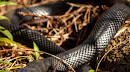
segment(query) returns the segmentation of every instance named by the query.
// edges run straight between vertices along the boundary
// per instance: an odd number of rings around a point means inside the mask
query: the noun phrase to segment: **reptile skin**
[[[10,31],[13,36],[15,40],[15,41],[25,44],[29,46],[33,46],[33,40],[36,43],[41,51],[45,51],[50,53],[53,54],[57,54],[65,51],[66,50],[62,48],[53,43],[46,38],[40,35],[41,34],[36,32],[36,31],[20,26],[20,23],[27,20],[31,20],[32,18],[31,16],[27,16],[25,17],[17,14],[17,12],[23,12],[27,13],[27,12],[23,7],[22,9],[18,9],[10,11],[9,13],[5,14],[5,16],[9,18],[11,22],[11,24],[9,24],[6,20],[0,21],[0,25],[4,27]],[[59,13],[58,11],[62,12],[61,11],[62,7],[64,6],[69,8],[69,7],[66,3],[62,2],[58,3],[57,3],[49,5],[48,4],[46,5],[39,6],[26,8],[28,11],[34,13],[32,14],[37,14],[37,12],[39,16],[42,15],[54,15],[58,13]],[[60,5],[60,7],[58,6],[56,5]]]
[[[11,14],[7,14],[4,16],[9,16],[10,18],[10,20],[13,16],[14,20],[13,18],[11,21],[11,25],[5,22],[4,21],[2,25],[1,23],[3,22],[1,20],[0,25],[4,26],[6,28],[13,34],[14,38],[19,39],[23,39],[19,42],[25,43],[23,42],[26,42],[26,44],[33,41],[40,47],[40,49],[48,52],[53,54],[57,54],[56,56],[60,57],[62,59],[74,68],[79,68],[86,64],[91,60],[98,54],[102,52],[107,46],[110,41],[114,36],[115,34],[121,26],[126,19],[127,18],[130,16],[130,3],[127,3],[127,4],[121,0],[118,1],[122,1],[120,3],[116,3],[110,8],[100,16],[96,23],[94,28],[87,39],[81,44],[78,46],[70,50],[66,51],[63,48],[59,47],[46,39],[36,32],[30,29],[19,26],[19,23],[23,21],[28,19],[29,20],[32,18],[30,17],[24,17],[17,15],[16,14],[17,11],[25,11],[22,9],[17,9],[14,13],[14,11],[11,12],[15,14],[9,15]],[[45,59],[36,61],[33,62],[28,64],[28,66],[24,68],[19,70],[18,72],[45,72],[49,70],[54,69],[56,64],[57,64],[58,60],[56,58],[50,57]],[[64,64],[60,63],[57,68],[57,71],[66,71],[67,69],[67,68]],[[45,9],[44,14],[50,13],[51,9],[50,10],[46,8]],[[26,8],[30,11],[33,11],[33,8]],[[84,71],[89,71],[86,69],[84,69]],[[41,6],[44,7],[44,6],[45,5]],[[36,13],[38,11],[34,12]],[[34,9],[36,10],[38,9]],[[66,4],[65,5],[66,7]],[[43,48],[45,49],[42,49]],[[61,54],[58,54],[59,53]]]

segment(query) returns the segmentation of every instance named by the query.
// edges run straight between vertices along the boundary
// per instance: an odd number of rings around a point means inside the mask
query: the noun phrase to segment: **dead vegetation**
[[[48,19],[48,21],[43,23],[37,23],[37,21],[32,21],[24,23],[22,25],[29,28],[37,31],[42,35],[46,37],[50,40],[58,45],[63,47],[66,48],[66,46],[64,46],[64,44],[68,46],[72,44],[73,46],[74,47],[84,41],[88,35],[87,35],[89,31],[89,30],[85,28],[89,28],[89,26],[87,25],[93,26],[92,23],[93,25],[96,21],[95,19],[99,16],[99,13],[101,9],[99,6],[86,5],[82,4],[77,4],[69,3],[71,6],[69,10],[63,15],[55,16],[42,16],[43,19]],[[130,52],[129,48],[130,42],[129,44],[130,38],[129,40],[130,32],[130,20],[129,18],[126,22],[127,26],[126,24],[122,29],[126,29],[125,30],[111,41],[111,42],[102,54],[98,56],[96,61],[97,61],[94,67],[96,68],[98,64],[100,65],[98,71],[117,71],[126,72],[130,70],[130,59],[129,52]],[[30,49],[31,48],[24,49],[26,48],[19,47],[15,45],[10,46],[6,45],[7,46],[0,46],[0,63],[0,69],[2,69],[15,72],[20,68],[26,66],[26,64],[34,60],[33,55],[35,55],[34,50]],[[16,2],[20,3],[25,6],[28,4],[32,4],[37,2],[37,0],[31,0],[33,1],[27,0],[29,1],[23,0],[19,0]],[[3,14],[7,11],[8,7],[7,6],[3,6],[5,7],[0,8],[1,12],[1,14]],[[22,12],[20,12],[21,15],[25,15],[26,16],[30,15],[32,16],[39,17],[39,16],[32,14],[26,14]],[[104,5],[102,5],[102,10],[105,10],[109,8]],[[49,1],[43,1],[38,4],[45,3],[49,3]],[[72,10],[75,6],[76,10]],[[41,56],[43,56],[43,54],[41,51]],[[39,58],[42,59],[43,59],[43,57]],[[3,63],[4,60],[5,63]],[[94,20],[95,22],[93,22]],[[74,41],[74,45],[73,43]],[[9,63],[10,62],[12,63]]]
[[[41,35],[45,36],[46,37],[51,41],[55,43],[60,46],[62,43],[68,39],[73,39],[75,38],[68,36],[71,35],[73,31],[77,32],[81,30],[84,27],[88,25],[86,24],[90,24],[90,20],[94,18],[98,15],[99,7],[100,6],[93,7],[95,6],[89,5],[80,5],[69,3],[71,6],[69,10],[63,15],[57,16],[45,16],[47,15],[42,16],[38,16],[31,13],[27,14],[23,13],[24,12],[19,12],[20,15],[29,16],[40,17],[44,19],[44,20],[47,19],[48,19],[47,23],[40,23],[34,24],[34,20],[33,22],[31,21],[32,22],[27,22],[23,24],[22,25],[34,30],[35,30],[41,33]],[[77,9],[73,11],[72,10],[75,6]]]

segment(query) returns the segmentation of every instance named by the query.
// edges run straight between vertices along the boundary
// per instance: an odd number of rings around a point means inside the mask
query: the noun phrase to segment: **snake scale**
[[[130,16],[130,3],[126,0],[109,0],[112,1],[114,3],[113,6],[112,6],[101,15],[97,21],[93,29],[87,39],[82,43],[78,46],[67,51],[66,52],[63,48],[56,45],[45,38],[35,31],[21,26],[19,24],[24,21],[26,20],[30,20],[33,18],[29,16],[26,17],[22,16],[21,16],[17,14],[18,11],[22,11],[26,13],[26,9],[25,11],[23,8],[10,11],[10,13],[4,14],[11,20],[11,24],[8,24],[8,22],[4,20],[0,21],[0,25],[4,27],[10,31],[14,37],[16,41],[23,43],[27,45],[31,45],[32,41],[33,41],[39,46],[40,50],[48,52],[52,54],[54,54],[62,59],[75,69],[78,68],[84,69],[79,71],[80,72],[87,72],[88,70],[89,69],[85,67],[83,68],[84,64],[86,66],[87,63],[93,59],[95,55],[100,54],[109,43],[112,38],[113,38],[115,34],[121,26],[124,21]],[[78,0],[64,0],[66,1],[59,2],[59,3],[43,5],[34,7],[27,7],[27,9],[31,12],[35,14],[40,13],[37,15],[43,15],[41,14],[48,15],[54,15],[59,13],[61,9],[62,10],[65,10],[69,8],[69,6],[65,3],[69,1],[72,2],[81,2]],[[46,72],[50,70],[53,70],[58,61],[57,59],[53,57],[50,57],[42,60],[34,61],[28,64],[27,67],[21,69],[20,68],[18,72]],[[57,71],[67,71],[67,67],[62,63],[60,63],[57,68]]]

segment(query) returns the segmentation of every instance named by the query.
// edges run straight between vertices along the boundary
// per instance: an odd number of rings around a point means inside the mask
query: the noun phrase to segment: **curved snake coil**
[[[121,1],[123,0],[118,0],[122,2],[121,3],[116,3],[110,8],[100,16],[100,17],[97,21],[94,28],[87,39],[81,44],[78,46],[70,50],[66,51],[62,48],[56,45],[49,41],[45,38],[41,36],[36,32],[33,30],[19,26],[20,23],[26,20],[30,20],[32,18],[30,17],[25,17],[17,15],[16,12],[21,11],[27,12],[23,9],[18,9],[14,11],[11,11],[11,13],[8,13],[4,16],[8,16],[11,21],[11,25],[10,25],[7,23],[2,21],[1,20],[0,25],[5,27],[6,28],[13,34],[14,38],[18,39],[18,40],[22,39],[19,42],[25,43],[24,42],[29,45],[32,41],[36,42],[36,43],[39,47],[41,50],[46,51],[50,53],[55,54],[69,64],[74,68],[79,68],[86,64],[91,60],[94,58],[95,54],[98,54],[102,52],[106,47],[110,41],[114,36],[117,31],[121,26],[121,25],[130,15],[130,3],[123,2]],[[45,72],[52,69],[53,70],[58,61],[56,58],[50,57],[43,60],[34,61],[34,62],[28,64],[28,66],[24,68],[19,70],[18,72]],[[49,6],[47,5],[43,5],[41,9],[44,12],[40,14],[47,14],[51,15],[51,13],[54,9],[52,8],[56,6],[47,7]],[[64,64],[60,63],[57,68],[57,71],[66,71],[67,69],[67,68]],[[27,9],[32,12],[37,13],[35,12],[39,12],[39,5],[38,7],[28,8]],[[63,2],[64,3],[58,3],[62,5],[58,8],[61,9],[60,8],[62,9],[61,6],[66,6],[67,5]],[[84,69],[85,72],[88,70]],[[44,50],[42,49],[43,47],[44,49]],[[56,54],[58,53],[60,53],[60,54]],[[59,7],[55,7],[57,8]]]

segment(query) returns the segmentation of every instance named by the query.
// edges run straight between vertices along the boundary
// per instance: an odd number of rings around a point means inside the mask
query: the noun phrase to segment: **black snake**
[[[88,37],[83,43],[76,47],[67,51],[51,42],[39,34],[35,31],[18,25],[25,20],[29,20],[33,18],[29,16],[28,17],[24,17],[17,14],[18,11],[21,11],[26,12],[26,10],[22,9],[18,9],[10,11],[11,12],[4,15],[8,17],[11,21],[11,24],[8,24],[8,22],[4,20],[2,21],[0,21],[0,25],[4,27],[10,31],[13,35],[16,41],[24,43],[28,45],[31,45],[32,41],[36,42],[40,49],[41,50],[54,54],[58,54],[56,56],[60,57],[62,59],[74,68],[82,68],[82,66],[86,64],[91,60],[94,58],[95,54],[98,54],[102,52],[106,47],[110,41],[114,36],[117,31],[121,26],[121,25],[130,15],[130,4],[128,1],[124,0],[116,0],[116,4],[113,0],[114,5],[111,7],[105,12],[100,16],[95,25],[94,28]],[[58,61],[56,58],[50,57],[43,60],[34,61],[34,62],[28,64],[28,66],[24,68],[19,70],[18,72],[45,72],[49,69],[51,69],[53,70]],[[65,3],[68,1],[73,2],[73,0],[67,0],[58,3],[47,5],[43,5],[35,7],[28,7],[27,9],[31,12],[37,14],[37,13],[41,14],[52,15],[60,13],[57,11],[63,10],[64,6],[65,8],[64,10],[68,9],[70,7]],[[60,63],[57,68],[57,71],[66,71],[67,69],[67,68],[64,64]],[[82,71],[80,70],[81,72],[85,72],[89,69],[83,68],[84,70]],[[78,2],[80,0],[74,0],[74,2],[76,1]]]

